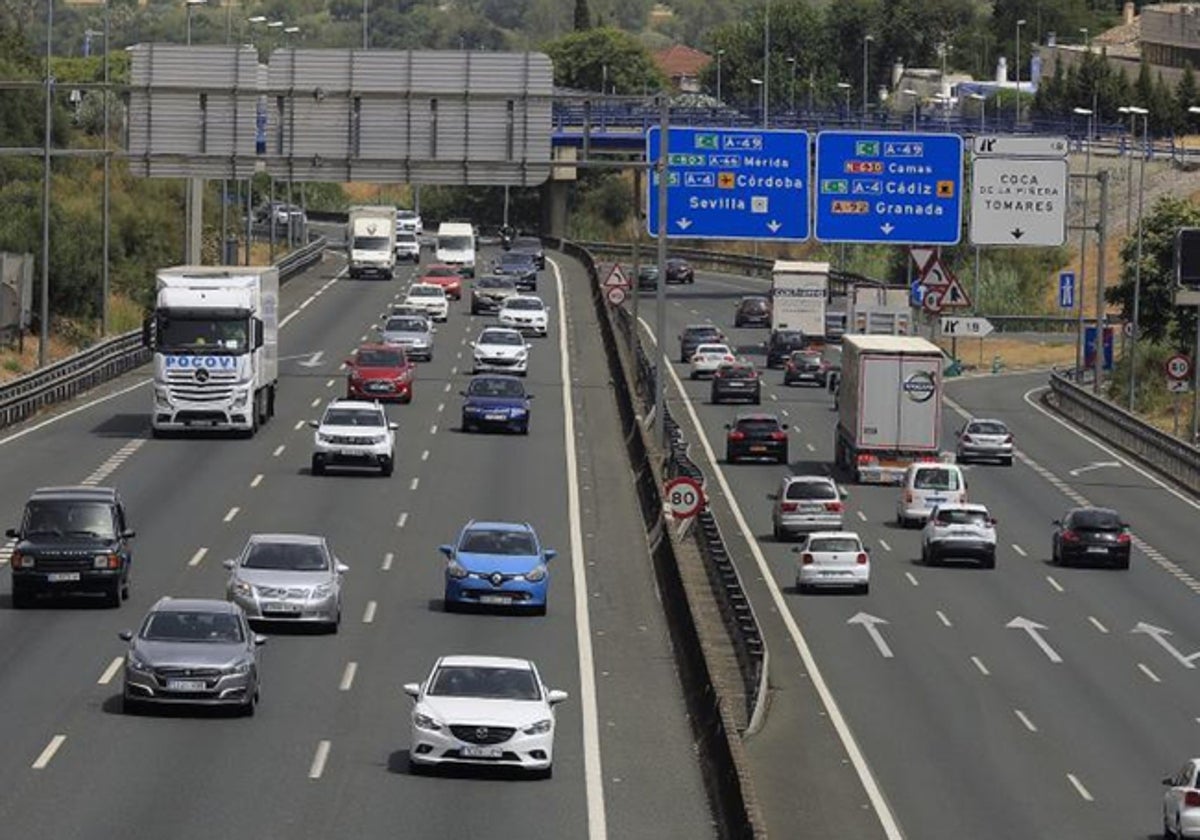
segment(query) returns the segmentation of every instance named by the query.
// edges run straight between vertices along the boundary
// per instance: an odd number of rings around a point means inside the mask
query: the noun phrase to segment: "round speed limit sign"
[[[1188,356],[1181,354],[1177,354],[1170,357],[1166,363],[1166,372],[1168,377],[1174,380],[1186,380],[1191,372],[1191,361]]]
[[[673,516],[678,519],[690,518],[695,515],[701,510],[705,503],[703,490],[698,481],[687,477],[678,477],[667,482],[665,486],[666,503]]]

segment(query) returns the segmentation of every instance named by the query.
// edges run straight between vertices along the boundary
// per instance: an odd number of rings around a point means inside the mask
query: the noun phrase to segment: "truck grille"
[[[202,369],[200,371],[184,370],[172,370],[167,372],[167,384],[172,399],[193,402],[217,402],[231,400],[233,393],[233,384],[237,382],[238,375],[236,371],[222,371]],[[198,373],[206,374],[203,379],[198,378]]]

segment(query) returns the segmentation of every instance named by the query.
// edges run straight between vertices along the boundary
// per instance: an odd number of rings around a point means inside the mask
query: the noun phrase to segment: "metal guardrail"
[[[70,399],[95,386],[142,365],[150,359],[150,351],[142,346],[142,335],[139,329],[113,337],[0,387],[0,428],[4,428],[30,416],[45,406]],[[309,244],[286,255],[276,265],[282,283],[306,269],[319,260],[326,244],[324,237],[315,237]]]

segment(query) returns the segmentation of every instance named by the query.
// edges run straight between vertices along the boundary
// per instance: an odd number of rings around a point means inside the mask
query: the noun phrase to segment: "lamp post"
[[[764,130],[767,126],[766,125],[767,114],[766,109],[766,102],[765,85],[763,79],[751,78],[750,81],[751,85],[759,88],[759,92],[760,108],[762,113]]]
[[[790,55],[786,60],[790,67],[790,110],[794,118],[796,111],[795,95],[796,75],[796,58]]]
[[[1014,128],[1019,124],[1020,116],[1020,72],[1021,68],[1020,59],[1020,35],[1021,27],[1026,24],[1026,19],[1020,19],[1016,21],[1015,54],[1015,68],[1014,66],[1016,80],[1015,93],[1015,107]]]
[[[1130,336],[1129,375],[1129,409],[1132,413],[1136,408],[1136,373],[1137,343],[1139,339],[1140,297],[1143,234],[1143,212],[1144,190],[1145,155],[1143,153],[1139,168],[1139,187],[1134,291],[1132,321],[1132,332]],[[1147,126],[1148,110],[1138,106],[1127,106],[1131,117],[1141,116],[1143,120],[1143,139],[1147,138]]]
[[[288,26],[283,29],[287,45],[291,47],[292,36],[297,35],[300,31],[300,27],[296,26]]]
[[[1120,113],[1129,115],[1130,119],[1129,135],[1130,141],[1129,145],[1127,170],[1126,235],[1132,226],[1133,154],[1133,141],[1135,134],[1135,113],[1131,106],[1121,106],[1116,110]]]
[[[716,99],[719,104],[722,100],[722,59],[726,51],[725,49],[718,49],[716,54],[717,58],[716,83]]]
[[[1192,115],[1200,115],[1200,106],[1193,105],[1188,107],[1188,113]],[[1184,160],[1186,165],[1187,159],[1187,152],[1185,146],[1184,153]]]
[[[1086,27],[1081,27],[1079,31],[1083,35],[1085,47],[1088,52],[1090,52],[1090,46],[1089,29]]]
[[[985,134],[986,96],[978,93],[969,93],[968,98],[979,103],[980,107],[980,122],[979,131],[980,135]]]
[[[918,107],[918,91],[912,88],[905,88],[900,93],[911,97],[912,109],[912,132],[917,133]]]
[[[365,50],[369,48],[368,22],[369,18],[369,0],[363,0],[362,16],[362,48]]]
[[[871,34],[865,34],[863,41],[863,100],[862,104],[863,112],[863,121],[866,121],[868,114],[869,63],[869,43],[875,40]]]
[[[196,6],[205,5],[208,0],[185,0],[186,14],[186,43],[189,47],[192,43],[192,19],[193,11]]]
[[[843,91],[845,96],[845,104],[844,108],[845,118],[849,119],[850,103],[850,97],[851,85],[846,82],[837,82],[836,87]]]
[[[1081,228],[1079,284],[1075,291],[1075,296],[1078,303],[1076,349],[1076,375],[1082,374],[1082,349],[1084,330],[1083,292],[1086,281],[1086,267],[1088,220],[1089,216],[1089,189],[1091,177],[1090,166],[1090,153],[1093,130],[1094,110],[1075,106],[1072,113],[1088,117],[1088,140],[1085,159],[1085,174],[1083,198],[1083,219]],[[1098,333],[1097,346],[1102,348],[1102,338]]]
[[[766,0],[764,20],[763,66],[762,87],[762,120],[764,129],[769,128],[768,106],[769,102],[770,66],[770,0]]]

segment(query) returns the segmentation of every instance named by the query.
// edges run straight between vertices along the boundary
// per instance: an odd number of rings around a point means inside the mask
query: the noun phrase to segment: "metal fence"
[[[139,366],[150,360],[150,351],[142,345],[142,335],[139,329],[106,340],[0,387],[0,429],[9,426],[32,415],[45,406],[70,399],[87,390]],[[324,237],[317,237],[307,245],[284,256],[277,264],[281,284],[319,261],[326,244]]]

